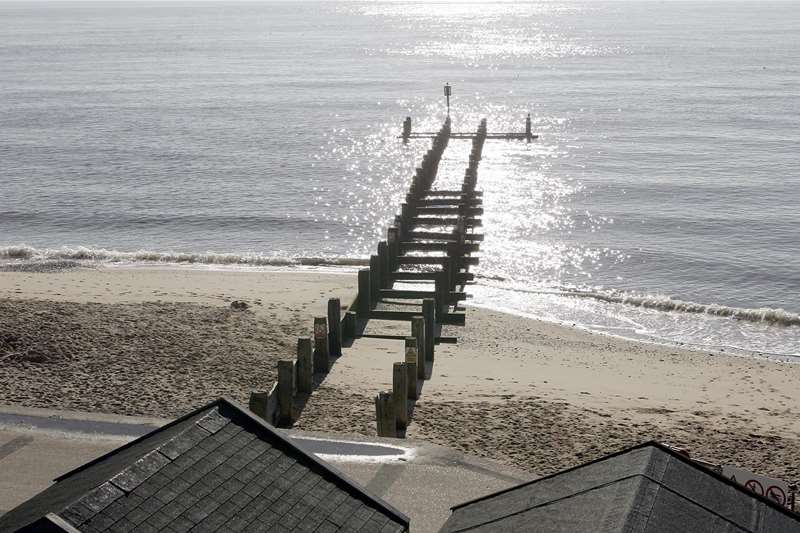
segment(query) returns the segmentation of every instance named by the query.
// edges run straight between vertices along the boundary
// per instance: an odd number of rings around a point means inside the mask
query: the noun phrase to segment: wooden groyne
[[[472,147],[460,191],[433,188],[441,154],[451,137],[449,118],[434,138],[433,145],[416,174],[392,227],[387,230],[387,240],[379,243],[377,255],[371,257],[370,268],[359,271],[358,309],[361,320],[403,320],[411,322],[411,335],[405,338],[404,360],[393,364],[392,391],[379,393],[375,399],[377,429],[379,436],[396,437],[404,435],[415,402],[420,396],[423,381],[432,377],[435,345],[443,340],[441,330],[443,325],[465,325],[465,311],[459,304],[467,298],[466,288],[475,276],[469,270],[480,261],[474,254],[478,252],[483,236],[474,230],[481,226],[482,193],[476,189],[478,168],[487,134],[486,119],[482,120],[476,132],[471,135]],[[396,283],[433,284],[433,290],[395,288]],[[418,306],[417,310],[398,310],[394,308],[399,300],[404,308]]]
[[[404,201],[387,232],[387,239],[378,243],[376,253],[370,257],[369,267],[358,271],[358,293],[351,305],[343,307],[338,299],[329,299],[327,316],[314,318],[312,336],[298,338],[296,359],[278,361],[278,380],[269,391],[255,391],[251,394],[250,409],[272,424],[288,427],[298,418],[299,411],[342,353],[343,346],[350,346],[357,338],[370,336],[400,340],[404,343],[403,358],[392,366],[392,391],[380,392],[375,399],[377,428],[380,436],[404,436],[416,400],[420,397],[423,382],[432,377],[436,344],[457,342],[455,338],[442,336],[442,327],[446,325],[464,326],[466,318],[462,302],[469,297],[466,290],[475,278],[470,268],[479,262],[478,254],[483,235],[475,231],[482,226],[483,194],[477,189],[478,169],[485,141],[491,137],[484,118],[475,132],[466,136],[453,135],[449,116],[439,131],[431,135],[432,143],[415,172]],[[449,141],[454,138],[469,138],[473,143],[460,189],[437,189],[435,184],[440,162]],[[409,336],[365,334],[369,320],[409,322]]]

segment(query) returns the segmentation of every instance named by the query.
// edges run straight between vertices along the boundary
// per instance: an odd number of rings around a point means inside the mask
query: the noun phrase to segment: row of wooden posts
[[[340,298],[330,298],[328,302],[326,317],[315,317],[313,321],[313,337],[307,336],[299,337],[297,343],[297,354],[295,359],[278,360],[278,379],[268,392],[251,392],[249,409],[270,423],[282,427],[289,427],[296,418],[294,409],[295,401],[298,395],[310,395],[317,383],[329,372],[332,360],[342,355],[342,345],[356,337],[356,318],[355,313],[347,311],[343,318]]]
[[[463,183],[460,191],[439,191],[432,189],[437,170],[427,174],[417,173],[393,227],[388,230],[388,242],[379,244],[377,261],[371,261],[369,270],[360,272],[360,297],[362,284],[371,291],[378,290],[373,279],[377,274],[379,287],[389,287],[378,293],[390,299],[401,297],[422,299],[422,315],[411,315],[411,336],[405,338],[404,361],[393,363],[391,391],[380,392],[375,399],[377,431],[380,437],[403,437],[409,422],[410,407],[420,396],[422,383],[432,375],[436,337],[442,324],[463,324],[455,313],[459,301],[466,298],[465,292],[456,290],[467,285],[469,266],[477,262],[472,260],[471,253],[478,251],[477,235],[466,230],[481,224],[476,215],[482,214],[481,201],[476,190],[478,166],[486,136],[486,122],[484,118],[480,124],[476,133]],[[391,291],[394,281],[406,279],[417,280],[426,278],[412,276],[416,274],[431,274],[435,285],[433,294],[423,291]],[[434,272],[408,272],[405,278],[400,274],[402,265],[438,265],[442,268]],[[417,232],[418,226],[427,224],[453,226],[451,233]],[[377,312],[364,309],[373,318],[401,319],[407,315],[402,312]],[[404,256],[405,251],[445,251],[443,256]],[[431,220],[430,214],[457,216],[448,219],[438,218]],[[443,136],[449,134],[449,118],[440,132]],[[388,253],[382,257],[381,249],[388,249]],[[371,282],[368,286],[362,278],[368,278]],[[447,143],[445,136],[442,141],[445,147]],[[449,312],[452,303],[454,313]]]
[[[441,158],[450,138],[450,121],[449,117],[436,135],[413,179],[399,214],[387,232],[387,240],[378,243],[378,253],[370,257],[370,267],[358,272],[358,296],[342,316],[341,300],[333,298],[328,301],[327,317],[314,317],[313,336],[298,337],[296,358],[278,361],[278,379],[270,390],[250,393],[250,409],[268,422],[281,427],[290,427],[296,418],[295,406],[299,397],[308,396],[330,370],[331,361],[342,355],[342,345],[356,338],[358,325],[372,319],[409,321],[411,334],[405,338],[404,360],[393,365],[393,391],[380,393],[376,399],[378,434],[382,436],[402,436],[409,421],[408,401],[418,399],[423,381],[431,377],[438,334],[443,324],[464,325],[463,314],[456,313],[459,301],[467,298],[462,289],[472,278],[468,267],[478,261],[469,254],[478,251],[478,243],[483,237],[467,230],[480,225],[476,215],[482,214],[480,191],[476,191],[477,169],[486,135],[486,120],[482,121],[475,136],[463,184],[459,191],[432,190]],[[421,300],[420,311],[395,311],[377,309],[383,300],[400,298]],[[434,281],[435,291],[405,291],[392,289],[397,281]],[[419,225],[453,226],[450,232],[419,231]],[[414,251],[443,251],[445,255],[409,255]],[[407,270],[431,266],[439,266],[440,270]]]

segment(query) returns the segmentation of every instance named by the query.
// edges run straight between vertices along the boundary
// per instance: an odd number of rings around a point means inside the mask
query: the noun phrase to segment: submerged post
[[[529,141],[532,137],[532,126],[530,113],[528,113],[526,119],[525,128],[526,137]]]
[[[402,136],[404,140],[408,140],[411,134],[411,117],[407,116],[403,122],[403,129]]]

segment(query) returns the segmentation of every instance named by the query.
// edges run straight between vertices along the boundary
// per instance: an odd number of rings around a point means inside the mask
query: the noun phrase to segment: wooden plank
[[[434,297],[435,293],[434,291],[385,289],[380,292],[381,298],[388,299],[422,299]],[[449,302],[456,302],[467,299],[468,295],[464,292],[449,292]]]
[[[420,272],[398,271],[392,273],[390,276],[396,281],[404,281],[435,280],[438,273],[436,272]],[[474,273],[464,272],[456,273],[456,282],[461,283],[474,280]]]
[[[451,198],[443,197],[441,198],[422,198],[407,201],[418,206],[418,207],[429,206],[440,206],[453,205],[457,206],[463,204],[474,206],[476,207],[482,204],[482,198]]]
[[[419,316],[419,311],[386,311],[372,310],[368,318],[376,320],[403,321],[410,322],[415,316]],[[440,317],[440,324],[457,325],[463,326],[465,323],[465,313],[443,313]]]
[[[459,190],[449,190],[441,189],[437,190],[433,189],[428,191],[423,195],[427,198],[441,196],[454,196],[459,197],[463,195],[465,191]],[[478,197],[483,196],[483,191],[473,191],[468,194]]]
[[[398,259],[400,265],[441,265],[451,258],[447,256],[401,256]],[[465,257],[457,257],[453,258],[459,266],[468,265],[478,265],[480,258],[478,257],[467,256]]]
[[[407,241],[401,243],[400,246],[401,251],[405,252],[412,251],[440,251],[445,252],[449,250],[452,245],[458,248],[452,251],[457,255],[461,255],[465,253],[479,252],[480,248],[479,244],[465,244],[458,247],[455,242],[429,242]]]
[[[447,232],[440,232],[410,231],[407,236],[412,239],[428,239],[432,240],[436,239],[443,240],[452,240],[454,234]],[[465,241],[484,241],[484,235],[480,234],[468,233],[464,235]]]
[[[411,219],[412,224],[420,226],[454,226],[460,217],[430,217],[418,216]],[[466,227],[482,227],[482,219],[468,219],[464,221]]]
[[[472,216],[483,215],[484,209],[481,207],[468,207],[464,208],[456,207],[420,207],[416,209],[418,215],[461,215]]]

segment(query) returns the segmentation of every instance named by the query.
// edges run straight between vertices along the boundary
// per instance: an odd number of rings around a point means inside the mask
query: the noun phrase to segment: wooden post
[[[380,258],[376,255],[372,255],[370,258],[370,288],[369,292],[370,298],[370,304],[371,308],[374,308],[378,301],[379,297],[379,291],[381,287],[381,275]]]
[[[405,361],[407,370],[408,394],[409,398],[415,400],[419,398],[418,381],[418,363],[419,359],[418,344],[417,338],[413,337],[406,337],[405,342]]]
[[[377,430],[378,436],[383,437],[397,437],[397,425],[395,411],[394,400],[391,393],[387,392],[381,392],[375,397]]]
[[[443,322],[443,315],[447,312],[448,306],[447,298],[449,293],[449,274],[446,269],[442,271],[438,272],[435,281],[435,307],[436,319],[439,323]]]
[[[311,337],[299,337],[297,344],[297,388],[298,392],[310,394],[313,389],[313,377],[314,369],[312,351]]]
[[[348,310],[345,314],[344,320],[342,326],[342,338],[343,342],[355,339],[356,335],[357,321],[356,313]]]
[[[278,424],[282,426],[288,426],[292,423],[294,414],[293,411],[293,400],[295,391],[296,369],[295,361],[291,360],[280,360],[278,363],[278,399],[279,409]]]
[[[371,290],[370,269],[360,269],[358,273],[358,314],[367,317],[372,307],[371,302]]]
[[[342,345],[341,303],[339,298],[332,298],[328,300],[328,308],[327,312],[328,326],[329,350],[329,354],[334,357],[338,357],[342,355],[341,347]]]
[[[394,271],[398,269],[399,265],[397,260],[400,254],[400,238],[399,229],[396,227],[389,227],[387,231],[387,239],[389,255],[389,265],[390,271]]]
[[[408,395],[408,372],[406,363],[402,362],[398,362],[393,364],[393,388],[392,395],[394,399],[395,413],[397,420],[397,424],[398,428],[405,428],[408,424],[408,411],[407,407]]]
[[[425,321],[423,316],[416,316],[412,317],[411,326],[411,336],[416,339],[417,345],[417,375],[418,379],[422,380],[426,379],[427,344],[425,338],[426,333],[425,328]]]
[[[435,302],[431,299],[425,299],[423,302],[423,314],[425,325],[425,334],[426,352],[425,350],[426,363],[432,367],[434,360],[435,338],[436,332],[435,309]]]
[[[329,370],[329,361],[327,321],[325,317],[314,317],[314,343],[313,366],[315,372],[320,373],[327,373]]]
[[[260,392],[254,391],[250,393],[249,404],[249,410],[258,416],[266,420],[270,423],[275,422],[271,420],[267,420],[266,411],[267,401],[269,394],[268,392]]]
[[[253,413],[262,418],[271,425],[275,425],[275,420],[278,409],[277,400],[277,391],[278,383],[275,382],[269,392],[252,392],[249,401],[249,408]]]
[[[378,253],[380,269],[380,284],[381,288],[391,288],[391,283],[389,275],[391,271],[391,261],[389,253],[388,244],[385,240],[378,243]]]

